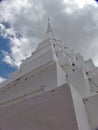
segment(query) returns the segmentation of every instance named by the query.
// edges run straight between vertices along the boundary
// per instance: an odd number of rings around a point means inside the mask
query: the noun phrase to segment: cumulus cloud
[[[19,66],[26,57],[30,56],[33,50],[34,51],[38,44],[41,40],[44,35],[46,27],[47,21],[47,17],[51,18],[53,28],[57,34],[59,36],[65,41],[65,45],[69,47],[78,51],[86,58],[92,57],[96,64],[98,63],[98,54],[97,50],[98,46],[97,44],[98,40],[97,36],[98,32],[98,21],[97,23],[98,15],[98,7],[95,1],[93,0],[41,0],[11,0],[4,0],[0,5],[0,33],[4,38],[8,38],[10,41],[10,47],[11,53],[5,52],[2,53],[5,55],[3,61],[11,65],[12,66]],[[3,22],[7,22],[10,24],[10,28],[6,28],[3,23]]]
[[[17,34],[13,28],[4,28],[6,27],[2,24],[0,24],[0,33],[2,37],[9,40],[10,41],[9,45],[10,43],[10,49],[11,53],[10,53],[3,51],[2,52],[4,56],[3,62],[5,62],[13,67],[15,66],[19,67],[22,62],[26,57],[30,56],[32,51],[34,51],[34,50],[36,46],[37,45],[33,45],[31,44],[30,39],[26,38],[27,37],[17,35]],[[34,44],[35,43],[37,42],[37,38],[34,38],[34,36],[31,40]]]
[[[4,82],[6,79],[1,77],[0,78],[0,83]]]

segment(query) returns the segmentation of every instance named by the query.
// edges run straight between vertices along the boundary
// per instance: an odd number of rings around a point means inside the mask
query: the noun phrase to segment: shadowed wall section
[[[39,96],[36,96],[32,98],[19,102],[18,102],[15,104],[9,104],[8,106],[4,106],[0,107],[0,130],[66,130],[78,130],[73,104],[70,87],[67,85],[63,85],[65,86],[59,87],[51,91],[45,93]]]

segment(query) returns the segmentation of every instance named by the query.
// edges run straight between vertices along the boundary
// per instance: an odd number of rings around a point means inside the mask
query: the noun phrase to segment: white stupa
[[[93,62],[90,58],[85,62],[83,58],[79,53],[77,54],[68,48],[64,46],[62,40],[57,39],[54,34],[49,20],[48,21],[48,25],[46,33],[44,40],[40,43],[35,52],[32,53],[31,57],[27,58],[22,64],[19,69],[15,72],[4,82],[0,86],[0,130],[97,130],[98,128],[98,72],[98,68],[94,66]]]

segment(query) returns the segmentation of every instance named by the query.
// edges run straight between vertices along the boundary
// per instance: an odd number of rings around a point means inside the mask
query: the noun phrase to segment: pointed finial
[[[50,33],[53,34],[53,31],[50,23],[50,19],[48,17],[48,24],[46,33]]]

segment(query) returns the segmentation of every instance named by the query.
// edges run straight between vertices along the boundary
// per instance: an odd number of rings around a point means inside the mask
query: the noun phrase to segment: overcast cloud
[[[4,57],[3,61],[11,65],[12,66],[19,66],[24,59],[29,56],[30,56],[31,52],[34,51],[38,44],[43,38],[44,35],[46,31],[47,21],[48,17],[50,17],[52,26],[55,33],[65,41],[65,45],[76,51],[78,51],[83,55],[85,59],[92,57],[96,65],[98,65],[98,8],[97,3],[93,0],[13,0],[5,0],[1,2],[0,7],[0,35],[5,38],[8,38],[10,41],[10,52],[8,52],[2,51]],[[6,27],[4,23],[9,23],[9,27]]]

